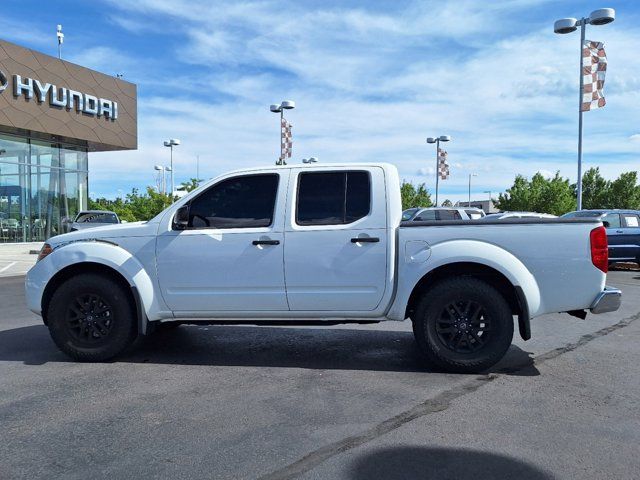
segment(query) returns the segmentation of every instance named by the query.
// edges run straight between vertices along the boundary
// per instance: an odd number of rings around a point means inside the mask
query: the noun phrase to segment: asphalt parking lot
[[[363,479],[594,478],[638,478],[640,474],[640,356],[640,271],[613,271],[607,282],[624,290],[622,310],[581,320],[564,314],[543,316],[533,322],[533,339],[525,343],[517,339],[504,360],[484,375],[457,375],[435,372],[419,360],[408,322],[362,326],[286,328],[214,326],[186,326],[141,339],[130,352],[115,362],[103,364],[74,364],[56,349],[40,319],[25,310],[21,276],[0,278],[0,479],[248,478]]]

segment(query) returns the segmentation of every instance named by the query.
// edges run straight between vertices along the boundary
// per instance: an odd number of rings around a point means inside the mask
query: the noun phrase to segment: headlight
[[[45,243],[42,248],[38,256],[37,262],[43,259],[51,253],[52,253],[53,249],[50,244],[46,243]]]

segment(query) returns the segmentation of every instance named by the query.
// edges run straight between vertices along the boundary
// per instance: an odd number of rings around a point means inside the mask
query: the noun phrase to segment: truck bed
[[[427,261],[432,269],[450,262],[475,263],[477,258],[498,259],[492,267],[504,272],[506,277],[515,285],[520,285],[527,293],[531,317],[549,313],[582,309],[592,301],[604,287],[605,275],[592,264],[590,252],[590,231],[602,224],[598,220],[590,219],[559,218],[555,219],[518,218],[499,220],[408,221],[401,223],[398,233],[399,245],[399,255],[405,255],[404,261],[399,262],[399,277],[408,278]],[[415,257],[407,258],[410,252]]]

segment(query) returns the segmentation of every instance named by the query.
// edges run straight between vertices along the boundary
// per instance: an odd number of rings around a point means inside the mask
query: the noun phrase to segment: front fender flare
[[[46,288],[52,278],[67,267],[88,263],[99,264],[112,269],[123,277],[131,288],[137,305],[138,315],[143,312],[148,320],[159,320],[157,313],[165,309],[161,299],[155,294],[155,286],[152,278],[137,258],[128,251],[117,245],[109,242],[93,241],[81,241],[59,246],[44,259],[36,264],[29,272],[26,280],[27,302],[30,309],[35,312],[41,314],[43,296]],[[144,322],[140,326],[145,330]]]

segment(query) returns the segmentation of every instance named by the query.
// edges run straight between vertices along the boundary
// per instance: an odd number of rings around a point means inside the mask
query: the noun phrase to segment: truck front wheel
[[[49,303],[47,314],[50,335],[58,347],[71,358],[81,361],[103,361],[111,359],[127,348],[135,338],[137,332],[133,305],[126,289],[118,282],[106,276],[92,273],[87,273],[75,276],[67,280],[56,289]]]
[[[478,279],[470,277],[458,277],[444,280],[436,284],[423,295],[419,302],[412,319],[414,334],[420,350],[430,363],[447,371],[462,373],[476,373],[491,367],[503,357],[512,342],[514,325],[510,308],[503,296],[492,286]]]

